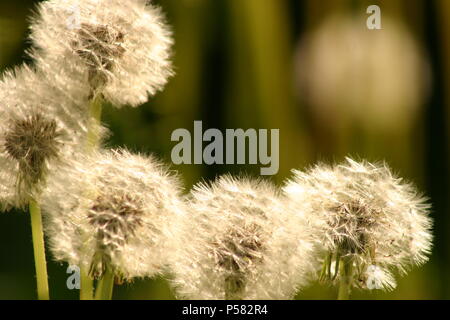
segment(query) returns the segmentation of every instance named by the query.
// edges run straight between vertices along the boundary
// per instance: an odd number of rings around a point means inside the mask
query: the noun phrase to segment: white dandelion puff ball
[[[130,280],[135,277],[150,277],[162,271],[166,263],[167,245],[171,241],[170,225],[178,216],[183,207],[179,197],[181,188],[178,179],[154,158],[135,155],[123,150],[100,151],[76,160],[64,170],[50,176],[43,204],[46,231],[54,259],[85,267],[93,278],[101,278],[108,267],[114,272],[117,280]]]
[[[331,127],[344,124],[349,125],[354,123],[365,128],[373,128],[397,132],[400,127],[406,127],[421,115],[421,107],[428,95],[431,77],[429,64],[424,50],[404,25],[386,15],[383,16],[383,30],[372,31],[365,27],[366,15],[345,15],[339,14],[328,17],[315,29],[305,36],[299,44],[296,59],[299,91],[303,100],[311,106],[313,117]]]
[[[179,244],[173,255],[170,266],[173,273],[173,284],[180,297],[192,299],[285,299],[292,298],[300,287],[306,284],[310,273],[313,268],[313,248],[306,233],[298,231],[303,229],[299,224],[295,225],[295,217],[284,210],[277,191],[269,182],[244,178],[239,179],[223,175],[210,185],[199,184],[194,187],[189,200],[189,212],[179,223],[177,237]]]
[[[71,77],[66,81],[74,81],[78,84],[84,83],[83,89],[91,95],[102,94],[105,99],[117,106],[128,105],[137,106],[147,101],[149,95],[153,95],[164,87],[172,73],[171,60],[172,35],[160,9],[144,0],[64,0],[60,1],[50,0],[40,3],[31,27],[31,38],[36,49],[31,53],[47,72],[62,72]]]
[[[12,206],[20,207],[26,204],[30,197],[38,198],[48,171],[55,169],[69,160],[75,153],[82,152],[87,135],[90,120],[74,107],[77,102],[67,98],[64,92],[50,82],[41,74],[26,66],[23,66],[14,70],[6,72],[0,81],[0,201],[4,210]]]
[[[364,288],[390,289],[395,288],[395,281],[390,271],[397,270],[404,274],[411,266],[425,263],[431,250],[432,240],[431,228],[432,222],[429,216],[429,205],[413,186],[394,176],[386,164],[373,164],[365,161],[359,162],[347,158],[345,163],[333,166],[320,164],[305,172],[293,170],[294,176],[283,188],[284,192],[290,199],[291,206],[305,216],[310,226],[316,230],[318,250],[322,252],[322,257],[327,257],[324,270],[329,270],[325,278],[338,279],[339,277],[334,269],[340,258],[349,258],[355,270],[353,285]]]

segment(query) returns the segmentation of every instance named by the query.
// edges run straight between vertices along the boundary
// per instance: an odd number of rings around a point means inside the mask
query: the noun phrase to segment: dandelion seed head
[[[0,178],[1,184],[0,201],[4,210],[12,206],[21,207],[26,204],[30,196],[38,197],[46,176],[50,168],[55,169],[77,152],[81,152],[81,147],[87,135],[89,119],[79,113],[77,108],[72,108],[74,101],[66,98],[65,94],[51,83],[38,71],[25,65],[10,71],[6,72],[0,81],[0,99],[1,103],[0,114]],[[99,129],[98,133],[102,136],[104,131]]]
[[[288,181],[283,189],[290,202],[293,209],[304,214],[310,226],[316,230],[317,237],[316,242],[319,250],[336,258],[337,254],[342,257],[350,257],[356,270],[355,277],[360,279],[353,284],[366,287],[364,279],[368,277],[368,267],[373,266],[381,276],[383,288],[390,289],[395,286],[390,270],[398,270],[403,274],[413,265],[420,265],[427,261],[432,241],[431,228],[432,222],[428,215],[429,207],[425,198],[420,195],[413,186],[394,176],[389,167],[384,164],[373,164],[365,161],[357,162],[348,158],[344,164],[329,166],[320,164],[305,172],[294,171],[294,177]]]
[[[27,118],[18,120],[12,123],[10,130],[5,134],[4,141],[4,148],[9,155],[19,163],[19,170],[21,178],[26,185],[32,186],[38,183],[43,177],[45,173],[45,162],[57,157],[60,144],[58,137],[62,134],[58,130],[56,120],[45,119],[41,114],[34,114]]]
[[[172,35],[159,8],[142,0],[130,0],[125,3],[119,0],[70,0],[62,1],[50,0],[41,3],[38,7],[37,14],[33,20],[31,38],[36,47],[32,53],[41,69],[63,70],[65,74],[71,75],[67,82],[74,82],[78,85],[82,84],[83,90],[91,96],[102,94],[108,101],[117,106],[127,105],[136,106],[142,104],[164,87],[172,73],[171,58]],[[68,85],[75,89],[75,85]],[[76,13],[72,8],[77,8]]]
[[[47,215],[46,226],[49,237],[51,250],[56,260],[84,266],[90,270],[90,275],[94,278],[101,278],[107,268],[113,269],[118,279],[129,280],[136,277],[152,276],[162,271],[166,264],[167,244],[171,242],[170,224],[182,211],[183,205],[179,198],[180,184],[177,178],[155,159],[138,155],[134,155],[124,150],[114,150],[97,152],[73,161],[71,165],[60,173],[50,176],[49,185],[45,194],[47,203],[43,207]],[[65,190],[57,196],[57,190]]]
[[[294,223],[295,216],[285,211],[276,188],[269,183],[261,180],[224,176],[209,185],[201,183],[195,186],[189,198],[188,214],[180,222],[178,238],[180,242],[171,262],[171,266],[174,274],[173,283],[180,296],[195,299],[282,299],[291,298],[299,288],[305,285],[310,271],[313,252],[306,233],[299,224]]]
[[[129,238],[135,236],[136,230],[143,224],[142,217],[143,213],[141,199],[133,198],[128,194],[116,194],[114,195],[98,196],[94,201],[93,205],[90,209],[88,216],[88,221],[97,231],[97,250],[102,253],[100,257],[108,262],[106,263],[93,261],[91,269],[91,277],[98,278],[102,276],[106,269],[106,264],[114,260],[114,255],[127,243]]]
[[[124,35],[122,32],[116,32],[107,26],[83,24],[79,30],[79,39],[73,43],[73,48],[78,55],[83,59],[87,66],[89,75],[88,78],[92,88],[98,88],[107,83],[106,73],[101,71],[111,71],[114,66],[115,59],[120,58],[123,54],[125,49],[121,45]]]

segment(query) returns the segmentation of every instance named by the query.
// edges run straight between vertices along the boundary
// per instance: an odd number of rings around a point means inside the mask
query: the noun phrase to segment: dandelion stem
[[[349,300],[350,298],[350,294],[352,282],[353,272],[353,262],[350,258],[346,257],[342,257],[340,263],[340,270],[339,283],[338,300]]]
[[[89,113],[90,113],[90,117],[95,120],[98,125],[101,121],[103,99],[101,95],[96,95],[93,99],[90,104]],[[88,150],[94,150],[98,147],[99,141],[99,135],[98,128],[99,127],[96,126],[89,128],[88,137]]]
[[[97,284],[95,294],[95,300],[101,300],[101,296],[103,289],[103,281],[99,281],[101,280],[97,281]]]
[[[341,258],[341,256],[339,250],[336,254],[335,263],[336,261],[335,265],[334,276],[333,274],[332,281],[334,281],[335,280],[339,273],[339,269]]]
[[[81,280],[80,295],[80,300],[93,300],[93,287],[94,289],[93,281],[84,266],[80,266],[80,276]],[[91,118],[99,124],[101,121],[102,108],[103,100],[101,95],[96,95],[92,100],[89,107],[89,114]],[[97,126],[91,126],[88,131],[87,144],[87,151],[89,152],[93,151],[97,149],[99,144],[99,134]]]
[[[114,285],[114,280],[115,276],[113,271],[108,267],[105,272],[98,285],[96,295],[96,300],[111,300],[112,298],[113,289]]]
[[[80,300],[93,300],[93,281],[89,275],[86,269],[87,268],[82,265],[80,267]]]
[[[319,280],[323,282],[324,281],[329,280],[331,276],[331,265],[332,253],[328,253],[325,258],[322,268],[319,278]]]
[[[41,210],[39,205],[33,198],[29,202],[29,209],[31,218],[31,222],[33,245],[35,262],[37,285],[38,300],[49,300],[49,294],[48,279],[46,261],[44,239]]]

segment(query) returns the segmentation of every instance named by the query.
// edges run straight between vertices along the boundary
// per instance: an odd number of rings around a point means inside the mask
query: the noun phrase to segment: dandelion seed
[[[361,286],[366,288],[370,290],[379,289],[393,290],[396,286],[396,282],[392,275],[388,272],[379,267],[374,265],[368,266],[365,274],[365,278],[358,279],[362,284]]]
[[[67,0],[63,1],[49,0],[40,4],[33,22],[31,38],[36,47],[30,54],[36,59],[38,67],[51,73],[60,72],[70,77],[65,80],[75,91],[81,85],[90,98],[99,94],[116,106],[128,105],[136,106],[147,101],[149,95],[153,95],[164,87],[172,73],[170,58],[172,42],[171,32],[165,22],[160,9],[142,0],[130,0],[125,3],[120,0]],[[77,8],[77,23],[73,25],[73,11],[73,7]]]
[[[174,274],[173,283],[180,296],[195,299],[281,299],[292,298],[296,291],[307,283],[308,275],[312,269],[313,253],[306,231],[298,220],[285,209],[277,191],[270,183],[248,179],[237,179],[227,176],[219,178],[209,186],[204,184],[196,185],[191,194],[188,214],[180,221],[178,235],[179,243],[172,256],[171,267]]]
[[[49,237],[51,250],[56,260],[65,261],[73,265],[84,266],[93,278],[101,279],[108,268],[113,271],[116,281],[131,280],[136,277],[152,276],[163,271],[167,252],[167,243],[171,242],[169,226],[181,211],[183,206],[179,199],[180,188],[178,180],[172,175],[155,159],[132,154],[122,150],[97,152],[74,161],[64,170],[49,177],[49,185],[45,193],[44,209],[47,215],[46,227]]]
[[[284,191],[290,200],[293,208],[305,215],[311,227],[316,230],[318,250],[322,252],[324,266],[321,275],[322,280],[337,281],[341,278],[339,271],[346,262],[351,272],[351,285],[357,287],[373,289],[373,288],[389,290],[395,288],[395,281],[391,273],[394,268],[405,274],[411,265],[420,265],[427,261],[432,241],[431,228],[432,222],[428,215],[429,206],[424,198],[420,196],[413,186],[395,177],[387,166],[355,161],[348,158],[344,164],[334,166],[318,165],[306,172],[294,171],[294,177],[285,184]]]

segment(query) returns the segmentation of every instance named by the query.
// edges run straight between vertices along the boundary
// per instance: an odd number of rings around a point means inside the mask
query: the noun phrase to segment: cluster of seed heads
[[[118,282],[144,276],[152,276],[168,270],[179,297],[198,299],[291,299],[299,289],[316,279],[333,284],[340,279],[341,266],[351,271],[351,285],[360,288],[392,289],[396,286],[392,273],[394,268],[404,273],[412,265],[425,263],[431,247],[431,223],[424,200],[411,187],[392,176],[387,167],[352,160],[336,166],[319,165],[308,172],[296,171],[292,180],[288,180],[281,193],[270,183],[244,178],[220,177],[209,185],[199,184],[185,197],[180,195],[177,182],[158,164],[142,156],[134,156],[123,150],[95,154],[75,161],[64,171],[57,173],[51,178],[44,207],[49,214],[47,229],[55,258],[71,263],[88,265],[92,278],[101,278],[108,268],[113,271]],[[53,191],[64,186],[68,192],[55,197]],[[67,176],[73,182],[68,187]]]
[[[23,66],[5,74],[0,83],[0,168],[0,199],[3,209],[27,204],[29,200],[42,200],[46,232],[49,236],[51,247],[56,259],[71,262],[89,269],[92,277],[101,278],[109,267],[118,277],[128,279],[138,276],[153,275],[161,270],[161,258],[168,235],[166,228],[168,216],[179,212],[178,199],[179,187],[177,179],[152,157],[133,155],[121,150],[101,150],[93,141],[101,141],[106,132],[90,112],[89,107],[99,95],[118,107],[125,105],[137,106],[147,101],[149,97],[162,89],[171,75],[170,49],[173,41],[171,33],[159,8],[143,0],[129,0],[125,6],[122,0],[70,0],[64,1],[48,0],[39,4],[31,25],[31,38],[33,46],[29,53],[34,60],[33,67]],[[68,8],[79,8],[79,21],[71,26],[72,13]]]
[[[86,107],[98,94],[116,106],[127,105],[137,106],[163,87],[172,73],[170,59],[171,35],[159,9],[142,0],[129,0],[125,6],[121,0],[78,0],[75,4],[80,6],[80,25],[69,29],[67,6],[76,0],[59,1],[51,0],[40,3],[32,28],[31,38],[36,46],[30,54],[36,59],[36,68],[22,67],[0,81],[0,100],[7,106],[0,110],[0,201],[9,204],[20,204],[23,197],[33,194],[41,199],[49,245],[55,260],[84,267],[93,279],[101,279],[108,270],[112,271],[117,282],[169,272],[178,296],[196,299],[285,299],[294,297],[298,290],[317,278],[332,283],[342,279],[339,270],[343,265],[353,287],[391,289],[395,287],[394,270],[404,273],[413,265],[420,265],[427,261],[432,241],[429,207],[413,186],[394,176],[386,165],[348,159],[343,163],[332,166],[320,164],[306,171],[294,171],[281,190],[267,181],[225,175],[208,184],[199,183],[186,195],[182,195],[179,178],[153,157],[133,154],[125,150],[86,150],[86,142],[92,132],[103,132],[99,123],[95,128]],[[12,190],[11,177],[18,181],[19,189]]]

